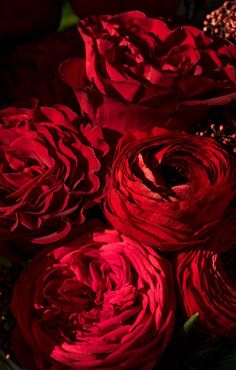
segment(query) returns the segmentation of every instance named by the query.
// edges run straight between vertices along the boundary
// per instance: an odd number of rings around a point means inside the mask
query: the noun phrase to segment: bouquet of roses
[[[236,2],[228,1],[207,15],[210,2],[152,1],[88,1],[71,0],[71,5],[80,18],[78,26],[67,28],[64,24],[69,7],[66,3],[60,29],[56,32],[60,19],[60,1],[9,1],[0,3],[0,38],[4,41],[0,64],[1,91],[0,96],[0,231],[0,370],[138,369],[143,370],[232,370],[236,368],[236,95]],[[70,21],[77,24],[78,18],[70,9]],[[205,31],[197,27],[201,19]]]

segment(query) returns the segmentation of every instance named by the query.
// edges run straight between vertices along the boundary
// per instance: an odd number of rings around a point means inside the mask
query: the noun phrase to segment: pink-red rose
[[[176,269],[176,274],[179,290],[179,297],[185,312],[189,317],[196,312],[199,312],[199,319],[198,323],[201,328],[214,334],[230,338],[236,340],[236,273],[235,269],[236,257],[236,225],[235,208],[231,214],[227,215],[217,226],[213,231],[208,242],[196,249],[178,254],[175,261]]]
[[[108,146],[104,139],[100,128],[82,122],[75,113],[65,106],[57,106],[53,107],[37,107],[33,109],[9,108],[0,112],[0,154],[1,158],[0,173],[1,200],[0,207],[0,227],[9,234],[9,238],[15,240],[17,248],[25,248],[22,239],[34,244],[41,245],[52,243],[65,238],[70,234],[73,225],[81,224],[84,220],[84,210],[99,202],[103,196],[107,178],[106,166],[102,165],[103,158],[109,150]]]
[[[93,0],[87,0],[86,2],[81,0],[70,0],[71,5],[80,18],[87,17],[91,15],[106,14],[115,14],[130,10],[140,10],[144,12],[150,16],[160,16],[167,17],[175,15],[175,13],[180,3],[180,0],[168,0],[164,1],[160,0],[128,0],[124,1],[120,0],[99,0],[101,1]]]
[[[54,30],[59,26],[61,13],[61,4],[60,0],[1,0],[0,5],[0,39],[27,37],[30,38],[35,35]]]
[[[140,12],[128,12],[113,16],[96,16],[80,21],[79,30],[85,42],[86,59],[75,58],[64,63],[61,67],[61,73],[65,81],[74,89],[83,112],[96,124],[124,133],[128,130],[145,130],[157,126],[164,126],[168,128],[175,128],[188,129],[207,117],[210,111],[217,106],[224,106],[231,102],[236,100],[236,76],[235,72],[236,56],[236,48],[226,40],[208,37],[200,30],[191,26],[179,26],[172,29],[162,20],[150,18]]]
[[[235,177],[235,162],[223,147],[211,138],[204,138],[179,131],[168,130],[161,128],[155,128],[151,131],[145,132],[138,131],[126,135],[119,141],[110,179],[104,208],[107,218],[117,230],[139,241],[164,251],[172,251],[183,248],[196,243],[202,238],[222,215],[235,193],[236,188]]]
[[[20,330],[14,345],[17,358],[26,370],[38,369],[42,370],[91,369],[140,369],[151,370],[160,357],[171,337],[174,323],[175,307],[175,298],[171,266],[168,260],[158,255],[150,248],[136,242],[114,230],[107,230],[103,232],[92,232],[80,237],[72,243],[52,250],[43,250],[29,265],[20,277],[15,287],[11,307]],[[26,342],[23,347],[22,337]]]

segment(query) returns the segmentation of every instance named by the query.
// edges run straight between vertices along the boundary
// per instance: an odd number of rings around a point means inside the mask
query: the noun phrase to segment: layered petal
[[[179,298],[185,313],[190,317],[194,312],[199,312],[199,324],[200,328],[211,333],[235,340],[236,338],[236,319],[235,315],[236,309],[236,287],[235,278],[236,242],[236,226],[235,209],[232,209],[213,231],[207,243],[202,244],[199,248],[178,254],[174,261],[179,291]]]
[[[74,59],[66,61],[59,70],[64,79],[74,90],[82,110],[91,120],[99,125],[119,132],[123,134],[128,130],[136,129],[145,131],[155,126],[159,126],[174,129],[178,128],[188,130],[206,118],[218,106],[224,107],[231,103],[235,104],[236,96],[235,92],[236,80],[235,68],[236,54],[234,46],[229,42],[216,37],[212,38],[207,36],[197,28],[190,26],[179,26],[171,28],[167,23],[160,19],[148,18],[143,12],[133,11],[111,16],[95,16],[79,21],[79,31],[85,43],[86,57],[84,61]]]
[[[144,240],[147,244],[164,251],[171,251],[183,248],[200,241],[220,218],[235,194],[235,167],[234,159],[226,152],[222,146],[212,139],[159,128],[156,128],[148,132],[137,131],[126,135],[119,141],[110,179],[104,207],[107,218],[117,230],[140,241]]]
[[[103,196],[107,180],[107,168],[103,161],[109,151],[109,147],[104,138],[100,128],[82,122],[76,114],[65,106],[57,106],[53,107],[37,107],[33,109],[9,108],[0,112],[0,153],[1,157],[0,172],[0,186],[1,190],[0,217],[2,227],[9,238],[15,240],[19,238],[37,245],[42,245],[59,241],[66,238],[70,234],[73,225],[80,224],[84,221],[84,210],[99,202]],[[18,246],[21,248],[21,241]]]
[[[43,250],[32,262],[22,274],[15,287],[11,306],[19,328],[17,333],[23,336],[33,355],[33,360],[38,369],[114,369],[118,367],[124,368],[151,369],[160,357],[171,337],[174,323],[175,299],[173,292],[173,280],[171,266],[168,260],[160,256],[150,248],[140,244],[114,230],[99,231],[91,232],[80,237],[72,243],[53,249]],[[16,353],[18,360],[24,364],[26,370],[32,370],[26,362],[24,346],[19,347]]]

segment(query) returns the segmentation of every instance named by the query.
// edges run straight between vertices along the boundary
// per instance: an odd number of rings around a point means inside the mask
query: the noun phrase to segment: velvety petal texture
[[[172,270],[169,261],[159,255],[149,247],[140,244],[114,230],[95,232],[91,232],[80,237],[72,243],[52,250],[43,250],[29,265],[20,277],[16,285],[11,306],[20,331],[17,332],[15,345],[17,358],[24,366],[26,370],[38,369],[42,370],[91,369],[140,369],[151,370],[169,342],[174,324],[175,304]],[[25,346],[21,347],[20,330],[27,343],[30,356],[25,356]],[[30,358],[34,363],[29,364]]]
[[[155,128],[148,132],[137,131],[126,135],[119,141],[110,179],[104,208],[107,218],[117,230],[139,241],[164,251],[173,251],[199,242],[220,218],[235,194],[235,160],[213,139],[160,128]]]
[[[8,231],[10,239],[18,240],[18,238],[26,239],[31,243],[41,245],[55,242],[65,238],[70,234],[73,225],[81,224],[84,220],[84,210],[99,202],[103,196],[107,180],[107,169],[101,162],[110,149],[105,141],[100,128],[81,122],[78,116],[67,107],[58,105],[54,107],[37,107],[33,109],[9,108],[0,112],[0,153],[1,157],[0,172],[0,187],[1,191],[0,214],[0,225],[7,234]]]
[[[83,112],[99,125],[124,133],[128,130],[145,130],[157,126],[187,129],[204,119],[215,106],[224,106],[236,101],[236,75],[235,71],[236,59],[236,48],[229,42],[218,37],[212,38],[207,36],[197,28],[190,26],[178,26],[171,29],[164,20],[151,18],[140,12],[134,11],[112,16],[95,16],[79,21],[79,31],[85,43],[86,59],[72,59],[65,62],[61,67],[61,73],[65,81],[74,89]]]
[[[176,275],[179,291],[179,297],[185,312],[189,317],[196,312],[199,312],[199,324],[201,328],[214,334],[226,337],[230,339],[236,340],[236,273],[235,269],[236,257],[236,209],[234,208],[220,223],[213,231],[207,243],[202,245],[196,249],[178,254],[175,260]]]

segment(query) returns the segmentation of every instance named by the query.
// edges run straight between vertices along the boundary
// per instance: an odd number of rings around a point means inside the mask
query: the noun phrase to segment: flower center
[[[172,165],[162,164],[160,165],[159,166],[159,170],[162,176],[166,183],[167,184],[171,187],[179,185],[183,185],[187,183],[188,182],[188,178],[186,174],[183,169],[183,168]]]

